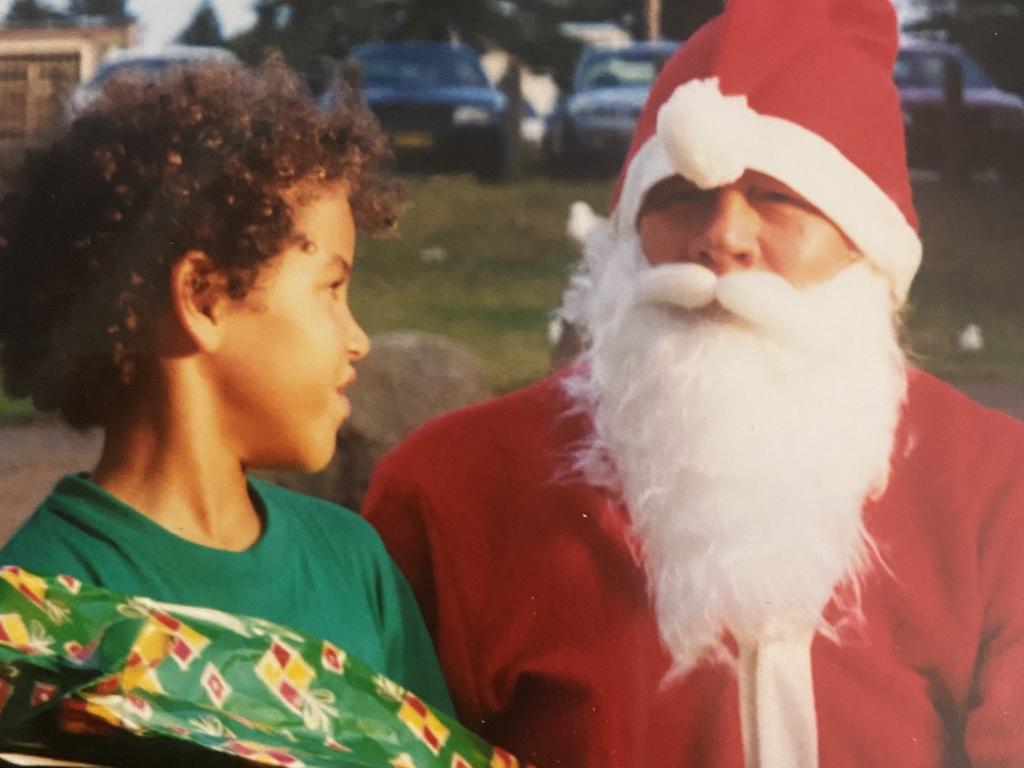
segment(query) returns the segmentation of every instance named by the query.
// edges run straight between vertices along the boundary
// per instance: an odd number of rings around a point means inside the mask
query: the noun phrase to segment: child
[[[388,230],[395,218],[399,187],[384,169],[388,155],[385,139],[359,99],[350,94],[324,114],[282,65],[272,62],[256,72],[229,64],[185,70],[154,80],[115,80],[48,150],[29,160],[0,210],[0,338],[4,389],[82,429],[99,424],[105,432],[101,458],[91,473],[65,477],[0,553],[0,561],[45,574],[63,573],[121,592],[257,616],[330,640],[441,708],[452,710],[435,655],[409,588],[369,525],[347,510],[246,477],[250,468],[320,469],[328,462],[350,406],[343,392],[355,381],[354,363],[367,354],[368,340],[347,306],[356,230],[372,233]]]

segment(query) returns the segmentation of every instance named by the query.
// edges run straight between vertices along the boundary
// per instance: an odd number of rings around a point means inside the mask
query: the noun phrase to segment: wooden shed
[[[45,141],[64,115],[67,100],[77,84],[91,76],[109,49],[133,46],[137,41],[137,26],[131,25],[114,27],[89,25],[85,26],[22,27],[0,28],[0,167],[6,170],[18,161],[25,149]]]

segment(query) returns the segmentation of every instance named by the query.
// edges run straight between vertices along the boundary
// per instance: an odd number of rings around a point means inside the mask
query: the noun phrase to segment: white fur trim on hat
[[[759,113],[748,106],[744,97],[722,95],[716,78],[684,82],[659,110],[656,133],[633,155],[613,218],[618,232],[633,231],[644,196],[659,180],[678,174],[705,189],[732,183],[749,168],[782,181],[815,205],[843,231],[871,263],[888,276],[896,302],[903,303],[921,259],[921,241],[893,200],[863,171],[823,137],[792,121]]]

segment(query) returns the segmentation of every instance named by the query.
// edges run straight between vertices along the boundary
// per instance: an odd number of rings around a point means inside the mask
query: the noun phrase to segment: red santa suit
[[[671,663],[630,524],[630,513],[572,473],[583,442],[611,422],[585,415],[589,402],[566,396],[557,378],[442,419],[419,431],[380,464],[364,507],[412,584],[435,639],[459,714],[471,728],[542,766],[750,768],[1024,766],[1024,459],[1024,427],[1004,415],[985,410],[923,373],[913,373],[895,437],[896,396],[885,440],[892,457],[885,493],[862,507],[852,494],[846,512],[865,529],[878,554],[860,576],[860,622],[848,622],[833,640],[805,622],[789,636],[768,622],[754,640],[738,638],[738,669],[686,660],[678,677],[667,678]],[[635,225],[646,195],[660,181],[678,175],[700,192],[734,186],[748,171],[778,180],[838,229],[862,257],[856,268],[883,277],[881,316],[904,300],[922,254],[904,154],[902,115],[891,75],[898,43],[895,13],[889,0],[730,0],[721,15],[700,30],[666,63],[640,116],[608,221],[587,244],[585,257],[594,285],[583,316],[587,330],[602,329],[597,318],[630,314],[602,291],[641,262]],[[595,332],[590,380],[607,387],[621,373],[599,352],[609,337]],[[826,627],[849,615],[841,609],[854,603],[841,585],[818,617]],[[769,580],[763,563],[748,568],[743,594],[780,595],[751,589]],[[788,607],[759,597],[757,608],[785,623]],[[697,538],[699,550],[678,556],[694,558],[718,551],[719,539]],[[777,573],[801,573],[791,557],[768,563]],[[734,551],[718,585],[744,571]],[[678,581],[702,591],[690,599],[697,606],[706,584],[687,574]],[[679,663],[678,641],[689,625],[667,637]],[[766,531],[778,529],[779,516],[759,518]],[[647,566],[659,566],[647,538]],[[799,467],[813,474],[816,454]],[[830,303],[807,326],[836,310]],[[834,508],[816,520],[836,521]],[[829,384],[843,394],[848,380]]]
[[[459,715],[470,728],[541,766],[736,767],[744,766],[736,676],[725,667],[701,666],[673,684],[663,680],[669,667],[625,514],[598,491],[571,477],[568,459],[589,428],[586,416],[567,416],[569,404],[555,377],[512,394],[441,418],[424,427],[380,463],[364,509],[413,587],[435,640]],[[874,569],[864,583],[862,629],[835,642],[818,635],[811,649],[821,766],[867,768],[1024,765],[1024,434],[1024,424],[983,408],[926,374],[914,372],[897,440],[891,480],[885,495],[865,508],[865,521],[889,570]]]

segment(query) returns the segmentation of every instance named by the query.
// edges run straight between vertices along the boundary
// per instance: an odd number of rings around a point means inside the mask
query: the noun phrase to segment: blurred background
[[[459,344],[478,360],[481,396],[532,382],[572,355],[557,308],[578,252],[565,235],[567,211],[574,201],[585,201],[602,215],[649,84],[672,51],[721,7],[720,0],[195,0],[0,0],[0,186],[26,150],[42,144],[116,73],[128,69],[153,75],[178,63],[230,57],[254,64],[278,50],[328,107],[336,78],[358,85],[387,132],[410,189],[410,201],[394,237],[361,240],[352,298],[356,315],[371,334],[423,331]],[[904,31],[894,77],[902,102],[917,206],[926,252],[905,319],[905,339],[915,364],[953,381],[987,403],[1024,415],[1024,0],[906,0],[896,5]],[[85,468],[96,437],[70,436],[34,413],[30,403],[0,399],[0,498],[31,508],[61,467]],[[17,482],[31,474],[41,487]]]

